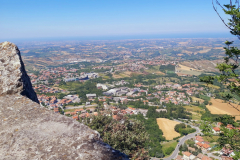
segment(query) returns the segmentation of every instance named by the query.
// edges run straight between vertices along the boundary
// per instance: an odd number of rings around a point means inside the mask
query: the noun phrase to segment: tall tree
[[[232,46],[234,41],[225,41],[226,47],[224,47],[225,53],[224,62],[217,65],[217,67],[221,73],[220,75],[216,76],[205,76],[199,80],[208,84],[213,84],[214,80],[218,80],[218,82],[222,83],[230,92],[221,94],[222,98],[228,101],[230,105],[240,112],[240,108],[231,105],[230,101],[233,97],[233,95],[240,97],[240,75],[236,72],[239,66],[240,58],[240,50],[236,47]],[[217,0],[212,0],[213,7],[216,12],[224,24],[229,29],[231,34],[237,36],[240,41],[240,9],[239,0],[230,0],[228,4],[223,5]],[[224,147],[228,147],[236,151],[236,155],[234,159],[240,158],[240,138],[239,140],[240,135],[240,131],[237,129],[227,129],[226,126],[227,123],[231,122],[231,116],[227,122],[225,117],[218,120],[224,122],[221,128],[221,134],[219,140],[220,146]],[[229,15],[228,24],[225,20],[220,14],[217,8],[219,7],[223,10],[226,15]]]

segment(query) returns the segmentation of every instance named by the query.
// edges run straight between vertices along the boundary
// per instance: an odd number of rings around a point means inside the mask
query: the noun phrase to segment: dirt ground
[[[164,118],[157,118],[157,123],[159,127],[163,132],[163,136],[167,139],[165,140],[171,140],[176,137],[180,136],[180,134],[175,131],[174,128],[176,124],[179,124],[179,122],[178,122]]]
[[[207,107],[213,115],[214,114],[225,114],[229,115],[236,116],[235,118],[236,120],[240,120],[240,112],[236,109],[234,108],[238,108],[240,111],[240,105],[239,105],[232,103],[231,104],[231,105],[227,103],[224,103],[223,100],[217,99],[211,99],[212,105],[207,105]]]

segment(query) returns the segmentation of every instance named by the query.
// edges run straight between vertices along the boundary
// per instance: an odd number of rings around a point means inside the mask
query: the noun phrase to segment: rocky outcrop
[[[0,117],[1,121],[0,128],[0,151],[1,159],[12,160],[24,159],[29,160],[33,159],[54,160],[58,159],[81,160],[106,160],[129,159],[126,155],[116,150],[112,149],[109,145],[102,142],[99,133],[76,121],[71,118],[61,115],[55,114],[34,102],[37,102],[35,98],[36,94],[31,87],[31,84],[24,69],[23,62],[22,64],[20,53],[14,44],[8,42],[0,44],[0,64],[1,68],[0,70],[1,74],[0,103]]]
[[[33,101],[39,103],[37,96],[32,87],[32,85],[30,79],[25,70],[25,68],[23,62],[21,58],[20,52],[17,46],[12,43],[8,42],[2,42],[4,43],[0,43],[0,95],[11,94],[19,94],[23,95],[27,97]]]

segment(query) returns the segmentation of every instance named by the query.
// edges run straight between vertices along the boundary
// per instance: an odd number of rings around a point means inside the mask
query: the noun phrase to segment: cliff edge
[[[29,78],[24,68],[20,53],[16,45],[9,42],[0,43],[0,117],[1,121],[0,128],[0,153],[1,159],[12,160],[24,159],[28,160],[33,159],[54,160],[58,159],[81,160],[106,160],[129,159],[126,155],[116,150],[112,149],[109,145],[102,142],[99,133],[80,123],[68,117],[54,113],[40,106],[36,94],[33,89]]]

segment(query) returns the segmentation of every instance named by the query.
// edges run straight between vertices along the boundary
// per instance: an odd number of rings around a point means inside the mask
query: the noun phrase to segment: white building
[[[108,90],[108,86],[107,85],[98,83],[97,86],[98,89],[99,87],[103,89],[104,90]]]

